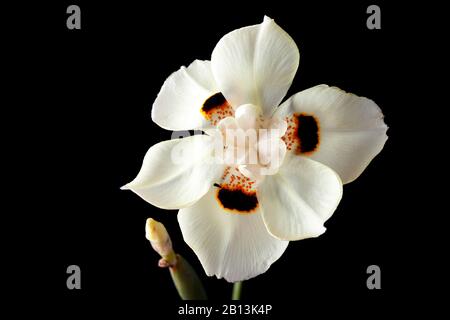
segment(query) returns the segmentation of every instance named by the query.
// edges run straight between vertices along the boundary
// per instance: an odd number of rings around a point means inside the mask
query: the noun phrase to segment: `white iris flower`
[[[138,176],[122,188],[131,190],[150,203],[163,209],[179,209],[178,219],[184,239],[197,255],[207,274],[233,282],[249,279],[263,273],[282,255],[290,241],[320,236],[325,230],[324,223],[334,212],[342,196],[342,184],[355,180],[383,147],[387,139],[387,130],[381,110],[372,100],[351,94],[334,87],[319,85],[295,94],[280,105],[293,80],[299,64],[299,51],[293,39],[270,18],[265,17],[263,23],[234,30],[223,37],[215,47],[210,61],[195,61],[170,75],[163,85],[153,105],[152,120],[167,130],[203,130],[206,134],[161,142],[149,148]]]

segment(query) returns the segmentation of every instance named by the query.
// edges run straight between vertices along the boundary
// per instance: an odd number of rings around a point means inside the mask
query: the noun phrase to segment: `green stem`
[[[240,282],[235,282],[233,286],[232,299],[233,300],[240,300],[242,287],[242,281],[238,281]]]
[[[202,284],[200,279],[195,271],[191,265],[180,255],[176,255],[177,260],[175,265],[170,267],[170,271],[173,281],[182,300],[206,300],[207,298],[205,290]]]

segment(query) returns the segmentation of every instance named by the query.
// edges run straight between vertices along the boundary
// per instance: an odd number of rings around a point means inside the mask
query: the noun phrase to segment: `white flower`
[[[351,182],[359,176],[369,163],[382,149],[387,138],[382,112],[372,100],[347,93],[337,88],[320,85],[295,94],[279,106],[291,84],[299,64],[299,51],[293,40],[271,19],[265,17],[263,23],[235,30],[224,36],[215,47],[210,61],[196,61],[172,74],[165,82],[153,105],[152,120],[165,129],[180,130],[200,129],[208,134],[161,142],[151,147],[146,155],[138,176],[123,188],[133,191],[153,205],[167,209],[179,209],[178,218],[184,239],[197,255],[207,274],[233,282],[248,279],[264,272],[281,256],[290,241],[320,236],[325,230],[324,223],[332,215],[342,197],[342,183]]]

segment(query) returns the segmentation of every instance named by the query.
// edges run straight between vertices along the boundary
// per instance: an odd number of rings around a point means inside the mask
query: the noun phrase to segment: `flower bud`
[[[164,259],[171,265],[176,263],[176,257],[172,247],[172,243],[169,235],[166,229],[163,224],[149,217],[146,222],[146,237],[150,242],[153,249]]]
[[[206,299],[206,293],[202,284],[197,274],[190,264],[181,256],[176,254],[173,250],[170,237],[166,229],[163,224],[149,217],[146,222],[146,237],[150,242],[153,249],[162,257],[158,262],[158,266],[162,268],[169,268],[173,282],[180,296],[184,300],[193,300]]]

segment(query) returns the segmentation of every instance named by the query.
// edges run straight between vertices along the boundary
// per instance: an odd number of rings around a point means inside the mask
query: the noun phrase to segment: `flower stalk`
[[[242,288],[242,281],[238,281],[233,284],[232,299],[233,300],[240,300]]]
[[[207,296],[203,286],[197,274],[193,268],[181,255],[177,255],[177,263],[169,268],[173,281],[178,292],[180,296],[183,300],[206,300]]]

